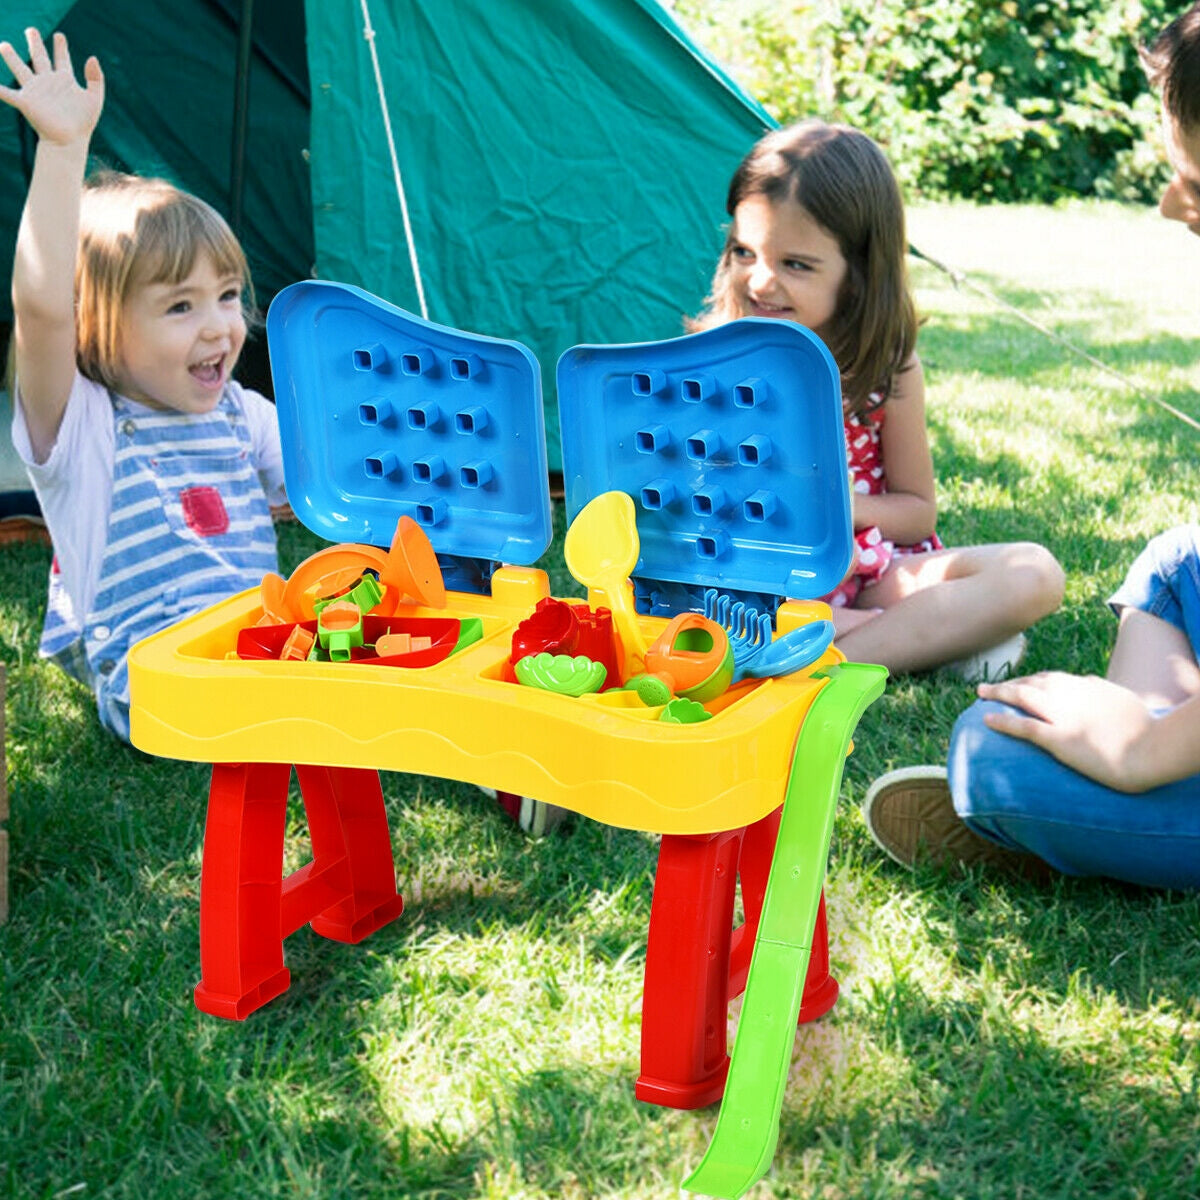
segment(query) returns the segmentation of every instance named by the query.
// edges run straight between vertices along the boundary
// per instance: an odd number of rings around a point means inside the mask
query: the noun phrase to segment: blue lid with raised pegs
[[[686,337],[640,344],[572,347],[560,359],[557,372],[567,514],[570,520],[594,496],[614,489],[634,498],[641,555],[633,573],[654,611],[654,589],[672,594],[662,608],[699,607],[704,587],[774,598],[816,599],[841,583],[852,559],[853,536],[839,373],[827,348],[813,333],[791,322],[749,317]]]
[[[287,491],[292,508],[309,530],[332,541],[389,546],[400,515],[411,516],[424,530],[439,555],[531,565],[544,553],[552,538],[539,364],[520,343],[469,334],[420,319],[358,288],[333,282],[307,281],[284,288],[271,302],[266,325],[281,433]]]

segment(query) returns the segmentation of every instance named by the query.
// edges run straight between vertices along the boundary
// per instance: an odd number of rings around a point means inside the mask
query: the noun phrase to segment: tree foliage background
[[[1155,0],[676,0],[675,10],[682,23],[782,123],[814,115],[851,124],[870,134],[886,148],[909,195],[1005,201],[1047,201],[1081,195],[1140,201],[1153,199],[1166,176],[1158,130],[1157,101],[1149,89],[1138,59],[1138,44],[1149,41],[1187,4]]]

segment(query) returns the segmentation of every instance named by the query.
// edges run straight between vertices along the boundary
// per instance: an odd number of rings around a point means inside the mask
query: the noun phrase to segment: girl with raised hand
[[[250,284],[245,254],[225,221],[210,206],[166,182],[107,172],[85,183],[90,142],[104,103],[104,77],[96,57],[88,59],[79,85],[64,35],[54,34],[51,55],[36,29],[27,30],[28,63],[5,41],[0,50],[16,86],[0,87],[0,100],[20,111],[38,135],[37,152],[18,237],[13,276],[13,441],[28,468],[55,550],[41,651],[93,689],[102,723],[123,739],[129,737],[128,651],[137,640],[240,590],[256,585],[278,565],[270,505],[286,509],[275,407],[265,398],[234,383],[232,373],[246,339]]]

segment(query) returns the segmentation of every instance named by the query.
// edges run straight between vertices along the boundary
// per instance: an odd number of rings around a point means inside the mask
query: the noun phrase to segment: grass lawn
[[[203,766],[150,759],[100,733],[89,697],[35,658],[48,553],[38,546],[0,549],[0,652],[9,670],[8,758],[12,811],[12,917],[0,935],[0,1193],[20,1198],[375,1197],[591,1200],[672,1198],[709,1141],[716,1109],[686,1114],[636,1103],[640,986],[656,849],[653,838],[577,819],[566,834],[531,844],[470,787],[394,774],[384,779],[404,916],[356,948],[300,931],[287,942],[291,990],[240,1025],[199,1014],[190,997],[198,972],[198,883],[207,778]],[[844,990],[831,1015],[798,1033],[775,1166],[752,1197],[1198,1197],[1200,1189],[1200,898],[1062,878],[1050,887],[892,867],[869,842],[857,805],[872,777],[890,766],[943,759],[953,718],[971,698],[962,682],[940,676],[896,679],[863,719],[846,771],[827,884],[833,969]],[[1101,670],[1114,625],[1102,602],[1149,534],[1194,516],[1197,432],[1144,398],[1157,395],[1200,419],[1200,245],[1150,212],[1109,206],[985,209],[954,205],[914,209],[912,242],[1118,369],[1126,386],[925,264],[914,264],[945,542],[1032,538],[1052,547],[1070,576],[1065,607],[1032,631],[1028,665]],[[285,532],[286,569],[317,545],[298,528]],[[303,812],[293,805],[287,856],[304,860]],[[552,570],[562,581],[560,513]]]

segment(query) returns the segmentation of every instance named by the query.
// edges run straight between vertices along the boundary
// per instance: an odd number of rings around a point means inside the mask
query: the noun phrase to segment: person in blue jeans
[[[888,773],[875,781],[864,800],[864,814],[871,836],[894,860],[911,867],[921,855],[936,861],[981,862],[1035,877],[1055,870],[1069,875],[1105,877],[1149,887],[1200,888],[1200,525],[1186,525],[1158,535],[1141,553],[1110,602],[1120,621],[1105,679],[1054,671],[978,686],[980,700],[959,717],[951,736],[948,767],[914,767]],[[1164,140],[1173,175],[1160,201],[1160,213],[1200,235],[1200,2],[1171,23],[1142,56],[1150,80],[1162,96]]]

